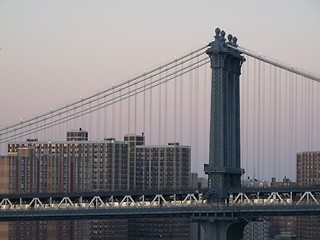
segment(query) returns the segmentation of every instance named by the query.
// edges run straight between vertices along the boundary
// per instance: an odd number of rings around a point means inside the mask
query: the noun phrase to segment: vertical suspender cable
[[[59,117],[58,132],[58,139],[56,140],[61,141],[62,141],[62,137],[61,139],[62,134],[62,130],[61,117],[61,113],[59,113]]]
[[[198,107],[198,100],[199,82],[199,68],[197,67],[195,71],[195,86],[194,90],[195,92],[195,106],[194,115],[195,119],[194,123],[195,139],[194,145],[195,151],[195,159],[201,159],[199,158],[198,143],[199,136],[198,125],[198,114],[199,116]],[[198,161],[195,165],[196,168],[195,171],[198,172]],[[197,58],[197,62],[199,59],[200,58]]]
[[[257,131],[257,145],[258,143],[257,150],[257,158],[258,162],[257,169],[257,175],[259,179],[261,179],[260,172],[260,140],[261,142],[260,135],[260,122],[261,104],[261,97],[260,95],[261,91],[260,87],[261,77],[261,65],[260,67],[261,62],[259,60],[258,63],[258,98],[258,104],[257,102],[258,108],[258,118],[257,122],[258,126]]]
[[[207,80],[208,82],[207,75],[207,65],[205,65],[204,68],[204,95],[203,93],[204,99],[203,120],[204,127],[203,140],[203,152],[206,154],[203,156],[207,156],[208,151],[209,153],[208,147],[208,143],[207,145],[208,140],[207,135],[208,131],[207,120],[207,112],[209,112],[207,109]],[[208,163],[207,160],[206,163]],[[206,160],[205,158],[204,160]],[[202,163],[204,163],[203,161]]]
[[[194,99],[193,94],[194,89],[193,84],[193,71],[190,71],[189,76],[189,105],[190,109],[189,116],[189,128],[190,134],[189,132],[190,140],[190,146],[194,147],[193,146],[193,142],[194,144],[193,137],[193,120],[194,116],[193,111],[193,103]],[[192,159],[195,157],[194,152],[191,152]],[[193,64],[193,60],[191,60],[190,68],[191,68]]]
[[[161,87],[162,89],[162,85],[160,85],[158,86],[159,90],[159,95],[158,99],[159,103],[158,103],[159,108],[158,113],[158,129],[159,127],[158,136],[158,145],[161,145],[161,136],[162,138],[161,129],[161,118],[162,113],[161,109],[162,105],[161,106],[162,97],[161,99],[162,94]],[[158,148],[158,161],[157,166],[159,170],[157,174],[158,175],[158,179],[160,179],[160,159],[161,155],[160,148]],[[160,82],[162,77],[161,71],[161,68],[160,67],[159,80]],[[160,180],[159,182],[158,180],[158,190],[159,188]]]
[[[92,136],[91,133],[92,135],[92,119],[90,118],[92,118],[91,114],[87,114],[88,116],[89,121],[88,119],[89,127],[89,135]],[[91,103],[89,103],[89,108],[91,108]]]
[[[275,178],[277,175],[276,164],[277,158],[276,160],[277,154],[277,103],[278,105],[277,98],[277,70],[278,69],[274,68],[274,106],[274,116],[273,123],[274,127],[273,144],[273,174]]]
[[[135,82],[134,87],[134,140],[136,141],[137,139],[137,96],[136,92],[137,90],[137,86]],[[133,186],[135,190],[136,188],[136,168],[137,161],[134,160],[134,170],[133,168],[134,181]],[[137,155],[136,152],[136,143],[134,145],[134,157],[135,159]]]
[[[309,149],[310,143],[310,134],[309,130],[310,128],[310,124],[309,119],[310,121],[309,115],[310,115],[309,111],[310,107],[309,99],[310,95],[309,86],[309,80],[305,78],[304,77],[305,85],[305,107],[304,105],[305,111],[305,124],[306,142],[306,150],[309,151],[311,150]]]
[[[263,171],[263,179],[266,180],[265,171],[264,172],[265,166],[265,159],[266,161],[265,154],[265,137],[266,133],[265,124],[266,111],[265,102],[266,91],[265,84],[266,79],[265,74],[265,63],[262,63],[262,102],[261,107],[262,105],[262,124],[261,122],[262,128],[261,127],[262,132],[261,149],[262,156],[261,161],[261,168]]]
[[[119,132],[118,137],[121,139],[123,137],[122,126],[122,102],[124,101],[119,101],[119,118],[118,122],[119,126]],[[119,91],[119,96],[123,95],[122,94],[122,90]]]
[[[175,70],[174,77],[174,141],[177,142],[177,79],[176,75],[177,69],[177,61],[175,61],[174,72]]]
[[[82,114],[81,119],[81,127],[84,128],[84,117]],[[83,113],[83,109],[84,105],[83,102],[83,98],[81,96],[81,110]]]
[[[245,138],[244,137],[244,115],[244,110],[243,112],[244,106],[244,81],[246,78],[246,72],[244,68],[243,70],[240,81],[240,134],[240,138],[241,147],[240,145],[241,162],[240,160],[241,166],[239,167],[243,168],[243,164],[244,154],[243,143]],[[244,179],[244,173],[241,177],[241,180],[243,183]],[[206,101],[205,103],[205,111],[206,109]],[[204,89],[206,89],[206,85],[205,85]],[[206,119],[205,121],[205,127],[206,125]],[[203,117],[206,118],[206,115]],[[204,83],[206,84],[206,82]],[[205,137],[204,139],[206,139]]]
[[[298,117],[297,111],[298,107],[297,103],[298,95],[298,90],[297,81],[298,83],[297,76],[299,75],[295,75],[294,84],[294,92],[295,90],[294,99],[294,109],[293,107],[294,113],[294,118],[293,116],[294,123],[294,127],[293,125],[294,131],[293,130],[294,136],[294,138],[293,136],[294,142],[294,149],[295,157],[296,159],[297,145],[297,136],[298,138],[297,129],[298,125],[297,123],[298,119],[297,115]]]
[[[97,110],[97,119],[96,134],[97,136],[96,137],[99,141],[101,138],[100,133],[101,135],[101,131],[99,131],[100,129],[100,110]],[[99,104],[99,100],[97,96],[97,104]]]
[[[288,150],[289,148],[289,153],[288,158],[292,161],[294,161],[293,146],[293,137],[294,139],[293,133],[294,129],[293,128],[293,120],[294,122],[293,115],[293,74],[289,72],[288,81],[288,99],[286,103],[289,104],[288,125],[289,124],[287,137],[289,138],[289,145]],[[292,181],[296,181],[294,178],[295,175],[294,170],[294,166],[292,169],[291,175]]]
[[[308,109],[306,108],[311,107],[308,104],[308,82],[304,76],[303,80],[304,84],[304,108],[303,106],[304,112],[304,125],[305,143],[305,150],[308,151],[309,151],[308,146],[309,148],[309,125],[308,127],[309,122],[308,113]]]
[[[134,108],[134,135],[137,135],[137,109],[138,111],[137,106],[137,96],[136,92],[137,90],[137,86],[135,82],[135,88],[134,95],[135,93],[134,98],[134,105],[135,103]]]
[[[43,131],[44,135],[44,139],[42,140],[47,141],[48,139],[47,140],[48,135],[47,137],[47,131],[49,130],[45,129]],[[20,141],[23,141],[23,137],[20,137]],[[45,124],[47,124],[47,121],[49,120],[45,120]],[[70,121],[67,122],[70,124]],[[68,130],[70,130],[69,128]],[[69,114],[69,111],[68,112]]]
[[[320,149],[320,127],[319,129],[320,115],[319,117],[320,113],[319,108],[320,108],[320,104],[315,104],[317,110],[316,115],[317,115],[316,128],[316,144],[317,142],[316,147],[316,149]],[[319,103],[320,101],[320,88],[318,83],[316,86],[316,97],[317,101],[315,102]]]
[[[277,162],[277,166],[278,174],[277,178],[279,179],[279,182],[281,177],[280,173],[282,168],[281,167],[281,162],[283,162],[282,156],[284,155],[281,153],[285,152],[285,151],[282,140],[283,140],[283,136],[282,134],[284,127],[282,127],[282,122],[281,124],[282,118],[282,94],[282,69],[279,69],[278,82],[279,89],[278,90],[278,98],[277,98],[279,102],[278,115],[277,126],[278,124],[278,137],[277,135],[278,148],[277,157],[278,155]]]
[[[112,137],[115,138],[115,96],[114,85],[112,85],[112,89],[113,87],[112,92]]]
[[[66,131],[63,133],[66,134],[66,132],[70,130],[70,128],[69,124],[70,126],[69,121],[67,121],[66,124]],[[68,119],[69,111],[67,106],[66,113]],[[44,135],[44,137],[45,137],[45,136]],[[45,139],[44,138],[44,140],[45,140]]]
[[[312,89],[313,82],[310,81],[312,80],[307,79],[308,83],[308,98],[309,102],[307,106],[308,110],[308,116],[309,120],[310,120],[308,124],[309,130],[309,147],[308,145],[309,151],[313,151],[313,135],[312,131],[313,127],[313,93],[313,87]]]
[[[74,124],[75,128],[78,128],[79,122],[79,117],[78,117],[74,119]],[[76,108],[74,108],[74,115],[76,112]],[[51,110],[52,112],[52,107]],[[53,123],[52,122],[52,124],[53,124]]]
[[[290,91],[292,90],[291,87],[292,82],[290,78],[290,72],[286,71],[285,84],[285,92],[286,98],[285,103],[287,107],[285,123],[288,123],[283,125],[287,126],[286,127],[286,135],[285,135],[287,140],[286,142],[287,144],[286,149],[287,147],[286,162],[289,164],[293,163],[292,165],[291,172],[288,173],[292,176],[290,176],[290,178],[293,182],[294,175],[294,171],[295,165],[296,165],[291,153],[292,151],[292,139],[291,132],[292,120],[291,116],[292,110],[292,104],[290,96],[291,92]]]
[[[288,118],[290,110],[290,108],[288,96],[288,72],[286,71],[284,71],[285,76],[284,77],[284,81],[282,81],[284,86],[283,109],[284,114],[283,118],[283,122],[281,125],[284,129],[284,134],[283,142],[285,151],[284,154],[282,161],[281,161],[285,170],[285,166],[292,166],[289,161],[290,157],[289,159],[290,141],[288,131],[290,124],[290,119]],[[284,172],[290,174],[290,170],[288,168],[287,172],[288,173]]]
[[[165,114],[164,119],[164,144],[168,143],[167,134],[167,129],[168,113],[167,115],[168,108],[167,104],[168,100],[168,96],[167,91],[168,91],[167,80],[167,69],[165,72],[165,80],[166,78],[165,87],[165,97],[164,102],[165,100],[164,106],[165,104],[164,108]],[[167,156],[166,152],[164,154],[164,161],[163,168],[165,168],[167,163]],[[160,173],[159,174],[159,183],[158,183],[159,185],[161,180],[162,181],[166,179],[164,177],[162,180]],[[176,150],[174,150],[174,154],[173,156],[175,161],[176,157]],[[162,168],[160,164],[161,164],[159,161],[159,172],[163,170],[160,169]],[[166,149],[163,151],[168,151]],[[164,185],[166,184],[164,181]],[[160,189],[160,184],[159,187]]]
[[[254,62],[253,83],[253,93],[252,110],[253,110],[252,115],[253,125],[252,144],[252,155],[254,163],[253,164],[253,176],[254,180],[256,178],[255,173],[255,169],[257,160],[256,153],[256,137],[257,123],[256,119],[257,119],[256,115],[256,111],[257,93],[256,89],[257,87],[257,82],[256,75],[257,77],[256,64],[257,60],[255,59],[254,58]]]
[[[180,120],[179,124],[180,128],[179,133],[180,131],[180,143],[183,143],[183,119],[182,121],[183,117],[183,112],[184,114],[183,108],[184,104],[183,106],[183,77],[181,74],[180,79]],[[181,71],[183,68],[183,63],[181,63]]]
[[[159,92],[158,95],[159,93],[158,102],[159,100],[158,105],[159,108],[158,113],[158,125],[159,123],[158,128],[158,144],[161,145],[161,96],[162,94],[161,89],[161,85],[159,85],[158,88],[159,88]],[[160,70],[159,78],[160,80],[162,76],[161,75],[161,67]]]
[[[128,136],[129,138],[131,134],[130,130],[131,131],[130,127],[131,115],[131,108],[130,110],[131,106],[130,101],[131,101],[130,92],[130,86],[128,82],[127,92],[128,90],[128,99],[127,97],[128,105],[128,118],[127,116],[128,122],[128,126],[127,124],[128,132]]]
[[[51,127],[47,130],[49,131],[50,129],[50,134],[49,139],[53,140],[54,139],[53,132],[54,134],[53,127]],[[50,111],[51,113],[51,118],[50,116],[51,120],[51,126],[53,124],[53,120],[52,107]],[[29,133],[29,137],[30,139],[30,135]]]
[[[131,139],[131,131],[130,127],[131,121],[131,105],[130,86],[128,81],[128,88],[127,86],[128,96],[127,100],[128,102],[128,118],[127,116],[128,124],[128,132],[127,134],[129,142],[128,143],[128,153],[127,160],[128,158],[127,173],[127,189],[128,191],[131,186],[132,188],[130,180],[131,174],[131,155],[130,151],[131,145],[130,141]]]
[[[167,93],[168,89],[167,85],[167,81],[165,83],[165,94],[164,99],[165,97],[164,102],[165,100],[164,106],[165,104],[164,109],[165,113],[163,114],[165,115],[164,118],[165,119],[164,122],[164,143],[167,143],[167,126],[168,116],[167,111],[168,111],[167,107],[168,109],[167,102],[168,95]],[[167,79],[167,70],[165,73],[166,79]]]
[[[107,137],[107,106],[106,106],[103,108],[104,112],[104,123],[103,121],[104,129],[104,136],[102,137]],[[104,97],[104,103],[106,103],[106,94]]]
[[[249,80],[250,80],[249,73],[250,58],[248,56],[247,61],[247,73],[246,78],[247,76],[246,96],[246,103],[244,104],[246,112],[245,113],[246,119],[245,124],[246,122],[246,133],[245,150],[245,168],[248,169],[249,163],[248,165],[249,155],[249,111],[248,107],[249,103],[249,89],[250,85]]]
[[[300,76],[301,85],[302,83],[301,92],[301,105],[300,109],[301,113],[300,132],[300,148],[302,148],[302,151],[306,151],[305,146],[305,140],[306,142],[305,136],[304,121],[304,117],[305,111],[304,113],[304,108],[305,102],[304,104],[305,98],[304,99],[305,95],[304,97],[305,82],[303,78],[301,77]]]
[[[143,133],[145,133],[146,129],[146,87],[145,83],[146,85],[145,81],[146,79],[144,78],[146,78],[144,74],[143,87],[144,91],[143,92]],[[121,101],[120,102],[121,104]]]
[[[315,129],[316,131],[315,120],[314,122],[315,116],[314,112],[315,114],[314,102],[315,98],[314,100],[314,90],[316,89],[316,85],[314,81],[308,80],[311,81],[311,112],[311,141],[312,141],[311,143],[312,149],[310,150],[315,151],[316,151],[316,148],[314,142],[315,144],[314,137],[314,133],[313,129]]]
[[[98,140],[100,139],[100,135],[99,133],[100,125],[99,127],[100,123],[99,118],[100,114],[98,113],[100,112],[98,109],[96,115],[97,115],[96,124],[96,139]],[[97,96],[97,105],[99,104],[99,100]]]
[[[146,81],[146,77],[144,73],[143,80],[143,87],[144,91],[143,92],[143,134],[145,137],[146,127]],[[142,173],[143,174],[142,178],[145,179],[146,167],[147,158],[146,155],[146,149],[144,146],[143,151],[142,166],[144,170]],[[142,190],[145,190],[145,181],[142,181]],[[145,144],[145,140],[144,138],[144,142]]]
[[[308,124],[307,111],[306,107],[307,107],[307,93],[308,89],[307,86],[307,82],[304,77],[303,79],[302,77],[303,87],[303,107],[302,105],[303,113],[303,119],[302,123],[304,139],[304,151],[308,151],[308,126],[305,126]]]
[[[305,150],[307,151],[311,150],[309,148],[309,113],[307,108],[310,108],[309,101],[309,80],[308,82],[306,78],[304,78],[305,90],[305,97],[304,108],[303,106],[305,113],[305,119],[304,123],[305,129],[304,133],[305,133],[305,141],[306,147],[305,145]]]
[[[152,133],[152,88],[150,88],[150,92],[149,107],[150,107],[149,112],[150,116],[149,117],[149,130],[150,140],[149,144],[151,145],[151,141],[153,140],[151,140],[153,136]],[[152,76],[150,79],[150,84],[152,84]]]
[[[272,74],[272,65],[268,65],[269,67],[269,117],[269,124],[268,128],[271,130],[268,132],[268,139],[269,153],[270,151],[269,158],[269,162],[272,167],[267,168],[269,172],[268,171],[268,176],[274,177],[273,166],[274,160],[272,159],[273,157],[273,152],[271,151],[274,151],[272,141],[272,134],[274,133],[272,130],[274,126],[273,125],[272,117],[273,117],[272,107],[273,105],[272,96],[273,98],[272,91],[274,95],[274,93],[272,90],[273,75]]]

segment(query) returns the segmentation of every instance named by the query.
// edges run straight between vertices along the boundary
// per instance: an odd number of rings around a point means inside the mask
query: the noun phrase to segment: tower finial
[[[237,44],[237,40],[238,40],[236,36],[234,36],[232,40],[233,40],[233,45],[235,46],[239,46]]]
[[[215,34],[215,38],[220,38],[220,30],[221,29],[217,28],[215,30],[216,36]]]
[[[225,31],[223,29],[221,32],[221,40],[225,41]]]

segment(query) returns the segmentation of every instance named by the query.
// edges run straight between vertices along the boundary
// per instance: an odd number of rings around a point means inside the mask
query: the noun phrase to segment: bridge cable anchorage
[[[272,65],[288,71],[315,81],[320,82],[320,76],[318,76],[313,73],[298,69],[281,62],[262,55],[253,51],[240,46],[237,46],[237,47],[227,44],[226,46],[230,48],[234,49],[244,54],[252,57],[261,61],[268,63]]]
[[[157,75],[160,68],[164,72],[173,69],[177,61],[182,63],[183,62],[187,62],[191,60],[190,57],[194,58],[206,54],[202,51],[207,47],[204,46],[174,60],[164,64],[158,67],[126,81],[107,89],[85,98],[82,98],[79,100],[61,107],[60,107],[48,112],[34,117],[23,121],[0,129],[0,136],[6,134],[13,132],[18,129],[21,129],[21,125],[25,127],[36,124],[38,122],[42,122],[46,119],[51,119],[51,117],[55,117],[71,109],[76,109],[81,108],[81,106],[88,104],[97,100],[94,98],[103,98],[104,95],[109,93],[113,90],[116,92],[117,89],[122,88],[127,84],[131,83],[131,87],[139,83],[144,80],[143,79],[145,75],[149,75],[149,77]]]

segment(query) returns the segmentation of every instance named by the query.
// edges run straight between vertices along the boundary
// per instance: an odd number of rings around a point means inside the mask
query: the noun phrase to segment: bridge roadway
[[[229,193],[229,198],[222,204],[212,203],[208,203],[205,197],[205,191],[185,190],[176,191],[148,192],[143,191],[127,192],[105,192],[61,193],[21,194],[12,194],[0,195],[0,221],[54,220],[81,219],[143,218],[166,217],[184,217],[195,220],[244,218],[249,220],[255,218],[273,216],[287,216],[320,215],[320,187],[316,188],[273,189],[269,188],[259,189],[239,189]]]

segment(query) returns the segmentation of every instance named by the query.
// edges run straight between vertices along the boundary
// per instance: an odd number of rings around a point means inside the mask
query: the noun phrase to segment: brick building
[[[297,185],[305,187],[312,187],[316,186],[320,184],[320,151],[315,151],[313,152],[305,152],[297,153]],[[308,217],[297,217],[297,239],[302,240],[307,239],[314,240],[319,239],[320,227],[320,217],[310,216]]]
[[[177,143],[159,146],[151,146],[145,145],[144,136],[130,135],[124,137],[124,141],[117,141],[113,137],[102,141],[88,141],[88,133],[80,129],[67,132],[67,141],[39,141],[35,139],[29,139],[24,142],[16,142],[8,144],[8,156],[0,159],[3,166],[0,181],[2,192],[28,193],[81,191],[148,190],[169,190],[187,188],[191,188],[191,149],[187,146],[182,146]],[[156,237],[163,239],[190,239],[190,223],[184,219],[170,219],[170,224],[162,219],[147,220],[139,219],[138,220],[100,221],[69,221],[26,223],[9,223],[9,238],[31,238],[36,235],[44,239],[51,239],[55,236],[70,239],[94,239],[109,236],[109,239],[136,239],[139,235],[141,239],[157,239]],[[157,226],[165,232],[154,233],[154,226]]]

